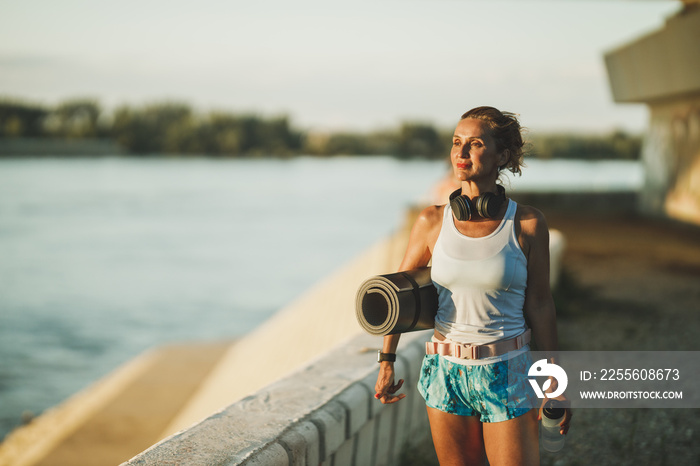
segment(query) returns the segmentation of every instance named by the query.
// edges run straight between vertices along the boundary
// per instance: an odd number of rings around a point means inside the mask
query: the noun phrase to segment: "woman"
[[[521,171],[523,147],[520,125],[515,115],[489,107],[479,107],[466,112],[455,129],[451,153],[451,166],[462,188],[452,194],[450,204],[430,207],[423,210],[413,227],[406,252],[399,270],[408,270],[428,265],[432,258],[431,276],[438,292],[438,310],[432,342],[423,363],[418,389],[426,401],[433,442],[441,465],[483,464],[486,457],[491,465],[512,464],[539,465],[538,421],[540,414],[537,410],[502,402],[504,398],[514,398],[507,380],[508,363],[526,367],[529,363],[528,344],[530,329],[539,351],[557,351],[557,337],[554,305],[549,286],[549,236],[547,224],[541,212],[529,206],[521,206],[508,199],[497,182],[501,170]],[[396,395],[404,380],[395,384],[393,362],[381,361],[375,397],[383,403],[395,403],[406,395]],[[395,354],[400,335],[384,336],[382,353]],[[572,414],[568,409],[560,429],[566,435]],[[470,345],[469,351],[461,345]]]

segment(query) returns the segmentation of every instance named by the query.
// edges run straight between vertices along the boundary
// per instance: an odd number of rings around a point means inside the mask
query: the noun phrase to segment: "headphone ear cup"
[[[455,216],[458,220],[462,221],[466,220],[470,220],[472,216],[472,205],[470,200],[465,196],[461,195],[455,197],[451,200],[450,205]]]
[[[496,215],[500,206],[498,202],[493,202],[493,199],[496,197],[493,193],[487,192],[478,197],[475,202],[476,206],[476,210],[479,215],[484,218],[490,218]]]

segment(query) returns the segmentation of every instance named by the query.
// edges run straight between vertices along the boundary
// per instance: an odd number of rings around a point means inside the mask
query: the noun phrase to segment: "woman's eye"
[[[456,140],[454,142],[453,140],[453,144],[454,146],[458,146],[460,145],[460,141]]]

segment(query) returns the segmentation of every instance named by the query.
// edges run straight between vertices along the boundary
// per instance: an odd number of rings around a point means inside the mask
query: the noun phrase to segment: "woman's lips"
[[[467,169],[470,165],[471,164],[465,163],[457,163],[456,166],[457,168],[462,170]]]

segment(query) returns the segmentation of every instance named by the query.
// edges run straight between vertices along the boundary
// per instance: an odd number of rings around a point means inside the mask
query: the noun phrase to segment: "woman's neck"
[[[461,185],[462,193],[471,199],[473,199],[479,196],[484,193],[488,192],[497,193],[498,191],[497,184],[495,180],[488,182],[482,183],[471,181],[462,181]]]

